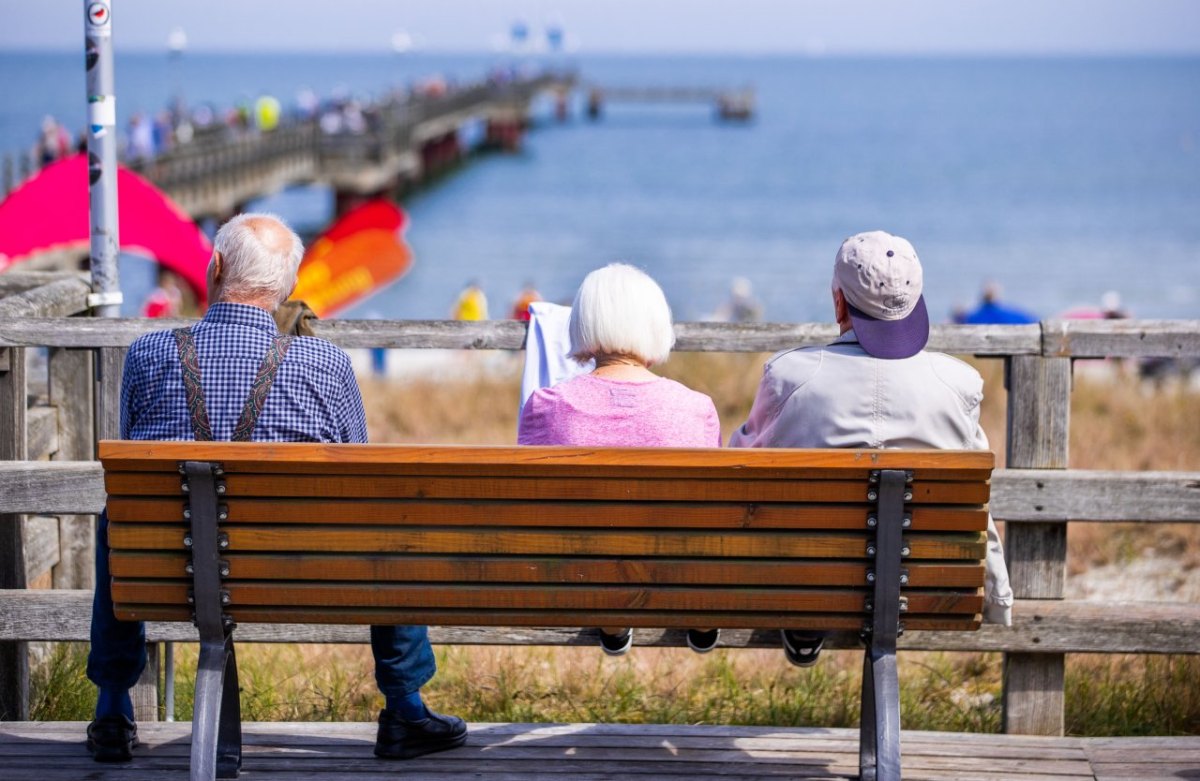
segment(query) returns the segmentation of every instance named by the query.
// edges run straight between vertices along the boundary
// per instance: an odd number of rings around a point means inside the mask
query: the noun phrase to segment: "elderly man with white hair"
[[[347,354],[321,338],[281,335],[271,314],[292,294],[304,248],[298,236],[275,215],[245,213],[226,222],[217,233],[208,272],[210,306],[202,320],[192,327],[146,334],[132,343],[124,367],[120,411],[122,439],[144,440],[367,442],[363,401]],[[375,754],[387,758],[406,758],[463,745],[467,726],[458,718],[433,713],[421,702],[420,689],[435,673],[435,662],[425,626],[372,626],[371,641],[377,682],[387,701],[380,715]],[[129,761],[138,741],[129,691],[146,665],[144,624],[115,619],[108,572],[107,515],[102,513],[98,526],[95,594],[87,675],[100,688],[94,719],[88,728],[87,746],[96,761]]]
[[[844,241],[835,258],[832,292],[834,315],[842,334],[829,346],[794,349],[778,353],[767,362],[748,420],[731,435],[730,447],[989,449],[987,437],[979,423],[983,383],[976,369],[948,355],[924,350],[930,330],[923,292],[923,271],[914,247],[906,240],[880,230],[855,235]],[[1013,598],[997,528],[989,516],[983,620],[1010,625]],[[783,630],[780,635],[787,660],[799,666],[815,664],[823,643],[823,634]]]

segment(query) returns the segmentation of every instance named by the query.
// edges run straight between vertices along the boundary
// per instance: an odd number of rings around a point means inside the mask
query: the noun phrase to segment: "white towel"
[[[581,364],[570,357],[569,321],[571,308],[542,300],[529,305],[530,318],[526,340],[525,359],[521,389],[521,409],[529,397],[537,389],[551,386],[594,369],[594,360]]]

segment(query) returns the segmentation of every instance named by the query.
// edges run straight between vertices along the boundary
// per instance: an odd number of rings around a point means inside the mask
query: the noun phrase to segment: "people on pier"
[[[129,124],[125,158],[132,161],[153,158],[156,152],[154,137],[154,127],[152,122],[143,112],[135,112],[130,119]]]
[[[209,307],[203,319],[191,328],[154,332],[138,338],[129,349],[124,368],[120,413],[122,439],[367,442],[364,407],[348,355],[322,339],[280,334],[272,314],[294,289],[303,249],[300,238],[276,216],[244,213],[227,222],[217,233],[208,270]],[[108,571],[108,516],[103,512],[98,523],[95,592],[87,675],[100,689],[94,719],[87,728],[87,746],[95,761],[128,762],[138,741],[130,693],[147,663],[144,624],[115,619]],[[435,674],[435,659],[424,626],[371,626],[376,681],[387,701],[379,716],[375,755],[400,760],[458,746],[466,742],[466,726],[460,719],[431,712],[422,701],[420,690]],[[250,392],[265,385],[265,394]]]
[[[747,421],[729,438],[731,447],[988,449],[987,437],[979,421],[983,382],[977,370],[950,356],[924,350],[930,330],[923,290],[923,270],[912,244],[880,230],[851,236],[841,245],[834,263],[832,289],[833,314],[842,334],[830,345],[782,351],[768,361]],[[984,620],[1009,626],[1013,596],[996,526],[988,517]],[[781,639],[786,658],[796,666],[815,664],[824,641],[823,634],[782,629]]]
[[[70,132],[52,116],[46,115],[43,119],[34,150],[34,156],[40,166],[44,166],[69,155],[72,150],[72,141]]]
[[[675,341],[670,308],[659,285],[645,273],[626,264],[612,264],[588,274],[574,298],[568,325],[572,357],[578,362],[595,361],[595,370],[532,393],[525,403],[519,420],[518,443],[525,445],[563,445],[615,447],[719,447],[722,439],[716,407],[710,397],[650,372],[650,367],[666,360]],[[625,654],[633,643],[633,630],[626,627],[600,628],[601,648],[609,655]],[[688,645],[701,654],[714,648],[720,634],[717,628],[688,630]]]

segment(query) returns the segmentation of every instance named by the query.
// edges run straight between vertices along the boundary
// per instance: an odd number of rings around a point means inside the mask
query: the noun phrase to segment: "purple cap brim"
[[[865,351],[875,357],[885,359],[899,359],[911,357],[921,351],[927,343],[929,334],[929,323],[927,309],[922,295],[908,316],[899,320],[880,320],[867,315],[848,303],[850,317],[856,337]]]

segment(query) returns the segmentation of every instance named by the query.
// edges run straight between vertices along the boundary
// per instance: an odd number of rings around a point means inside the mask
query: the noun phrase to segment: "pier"
[[[515,152],[530,122],[531,104],[540,93],[551,91],[560,93],[570,90],[576,81],[573,73],[546,73],[505,82],[484,81],[451,88],[440,94],[414,93],[378,104],[362,132],[324,132],[317,117],[289,122],[269,131],[233,131],[217,127],[150,159],[128,160],[124,165],[148,178],[194,219],[224,219],[238,212],[250,201],[295,185],[322,184],[333,188],[339,213],[360,200],[378,195],[400,195],[456,164],[469,150],[462,149],[457,134],[467,123],[484,124],[483,147]],[[33,172],[29,157],[5,157],[0,178],[0,198]]]
[[[651,86],[647,87],[590,85],[587,89],[587,113],[590,119],[598,119],[602,114],[605,105],[616,103],[655,104],[699,104],[711,106],[718,118],[725,120],[746,121],[754,118],[756,95],[752,87],[729,89],[714,87],[665,86]]]
[[[1064,597],[1067,528],[1082,523],[1200,523],[1200,472],[1122,472],[1068,469],[1072,361],[1101,357],[1200,358],[1200,321],[1049,321],[1023,326],[933,326],[929,349],[1004,360],[1008,392],[1007,467],[993,473],[991,512],[1006,525],[1006,547],[1016,599],[1013,627],[986,625],[976,632],[940,633],[905,632],[898,644],[905,649],[1004,653],[1004,736],[906,732],[905,779],[1179,778],[1200,776],[1200,738],[1064,738],[1064,666],[1066,654],[1200,654],[1200,606],[1194,603],[1081,601]],[[83,724],[27,724],[27,643],[87,641],[91,600],[91,519],[105,503],[105,491],[93,444],[115,435],[123,352],[137,335],[186,321],[89,318],[86,302],[89,286],[82,276],[25,272],[0,275],[0,586],[0,709],[12,722],[0,724],[0,762],[18,778],[108,777],[82,751]],[[857,745],[853,731],[814,728],[528,725],[478,725],[468,748],[411,765],[435,777],[468,778],[500,761],[507,778],[548,778],[572,772],[578,778],[617,779],[631,772],[753,778],[779,774],[813,778],[851,778]],[[316,778],[352,763],[366,775],[397,770],[369,758],[371,726],[360,724],[272,724],[247,726],[258,777]],[[516,321],[322,321],[313,324],[317,334],[345,348],[523,350],[527,325]],[[135,698],[149,748],[135,760],[167,779],[186,775],[188,731],[185,725],[156,725],[162,660],[159,643],[195,641],[190,625],[149,624],[151,664]],[[763,352],[827,342],[837,334],[833,324],[679,323],[676,349],[682,352]],[[433,627],[430,638],[440,644],[593,645],[591,630]],[[365,627],[250,624],[237,629],[242,642],[361,643],[368,639]],[[723,647],[778,647],[778,634],[745,630],[722,634]],[[683,632],[644,630],[638,644],[680,646]],[[43,347],[48,363],[32,374],[26,357]],[[830,647],[854,647],[856,637],[834,636]]]

